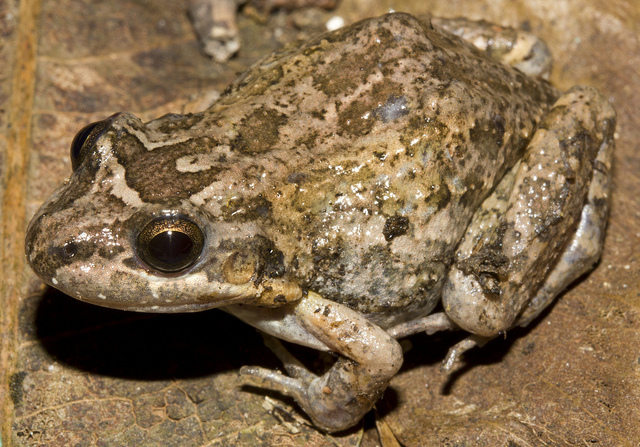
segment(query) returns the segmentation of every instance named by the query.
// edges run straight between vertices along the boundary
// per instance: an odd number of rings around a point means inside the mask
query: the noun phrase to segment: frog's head
[[[215,175],[222,169],[210,160],[197,161],[197,149],[203,139],[192,136],[199,120],[198,116],[168,115],[145,125],[133,115],[122,113],[88,126],[79,132],[72,143],[71,157],[74,170],[71,176],[42,206],[32,220],[27,231],[26,256],[32,268],[45,282],[78,299],[103,306],[140,311],[167,312],[197,311],[233,303],[252,302],[266,305],[294,299],[300,296],[300,288],[284,279],[281,255],[269,241],[248,225],[242,228],[234,228],[199,205],[196,194],[215,182]]]

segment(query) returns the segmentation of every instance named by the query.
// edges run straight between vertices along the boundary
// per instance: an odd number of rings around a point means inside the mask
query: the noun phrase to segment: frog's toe
[[[390,336],[396,339],[403,338],[417,333],[424,332],[428,335],[432,335],[438,332],[453,330],[460,330],[460,327],[444,312],[438,312],[408,322],[402,323],[387,330]]]
[[[297,401],[304,399],[308,385],[302,382],[302,380],[286,376],[278,371],[260,367],[252,366],[245,366],[240,369],[240,374],[244,376],[250,376],[258,378],[278,386],[284,394],[292,397]]]
[[[475,347],[482,347],[491,340],[495,338],[495,336],[485,337],[474,334],[460,341],[450,348],[447,355],[443,361],[440,370],[444,373],[450,373],[456,363],[465,352]]]
[[[328,432],[335,432],[344,430],[351,427],[360,421],[364,415],[373,405],[379,396],[375,395],[372,399],[365,396],[352,396],[349,376],[357,366],[347,359],[340,359],[331,371],[343,370],[347,377],[337,373],[329,373],[322,376],[316,376],[307,371],[303,379],[286,376],[280,372],[260,367],[247,366],[241,368],[240,373],[245,376],[257,377],[273,385],[284,394],[293,398],[302,409],[311,419],[316,427]],[[313,376],[315,378],[309,382],[305,380]]]
[[[307,394],[307,390],[312,382],[319,377],[308,370],[305,366],[286,349],[278,339],[261,331],[265,344],[279,359],[283,364],[289,376],[284,375],[279,371],[253,366],[245,366],[240,369],[240,374],[244,376],[249,376],[258,378],[278,387],[284,395],[293,397],[301,406],[305,407],[304,402],[308,401]]]

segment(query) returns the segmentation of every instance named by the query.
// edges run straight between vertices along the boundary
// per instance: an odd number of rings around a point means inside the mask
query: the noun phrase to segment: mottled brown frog
[[[398,13],[364,20],[301,45],[288,47],[250,67],[206,112],[189,115],[167,115],[145,124],[130,113],[120,113],[81,129],[72,144],[73,175],[41,206],[27,230],[26,257],[43,281],[80,300],[107,307],[146,312],[193,312],[219,307],[275,337],[339,355],[333,368],[317,377],[280,348],[276,348],[290,376],[257,367],[245,367],[241,372],[267,379],[295,399],[318,427],[332,432],[353,426],[375,403],[403,362],[397,338],[417,332],[459,328],[471,333],[448,357],[449,365],[462,351],[535,318],[565,287],[599,260],[607,218],[615,114],[609,103],[593,88],[578,86],[562,94],[539,77],[548,68],[546,46],[531,36],[482,22],[424,18]],[[431,314],[440,301],[444,312]]]

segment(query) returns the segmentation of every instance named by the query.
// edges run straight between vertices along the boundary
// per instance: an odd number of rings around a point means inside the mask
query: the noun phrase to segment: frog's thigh
[[[258,376],[280,386],[285,393],[292,396],[318,427],[328,431],[339,431],[353,426],[371,409],[402,364],[402,352],[398,343],[387,333],[350,308],[325,299],[312,292],[293,305],[283,307],[289,310],[287,317],[297,327],[296,332],[305,332],[302,343],[335,352],[341,355],[329,371],[318,377],[302,369],[301,365],[285,355],[279,355],[292,378],[260,367],[244,367],[241,373]],[[277,336],[283,335],[272,324],[270,333]],[[289,334],[285,339],[298,342]],[[316,342],[308,342],[312,337]]]
[[[577,229],[592,228],[586,221],[578,227],[587,206],[586,219],[597,218],[599,230],[596,241],[590,241],[596,247],[594,257],[599,254],[602,229],[606,220],[606,204],[599,202],[598,198],[607,196],[609,169],[615,121],[614,110],[595,88],[587,87],[575,87],[561,97],[551,109],[534,135],[518,169],[505,213],[497,212],[489,220],[500,224],[487,225],[486,221],[475,216],[460,246],[460,255],[451,269],[443,291],[443,302],[445,310],[455,323],[474,334],[490,337],[513,326],[527,304],[547,279],[553,277],[547,275],[557,263],[560,255],[576,253],[569,246]],[[541,296],[527,315],[531,317],[551,300]],[[581,246],[588,247],[585,240],[593,236],[586,233],[578,237]],[[589,211],[589,196],[594,200],[593,205],[602,216]],[[563,277],[574,271],[560,268],[557,274]],[[550,285],[558,292],[561,284],[556,278]],[[491,212],[484,207],[479,212]],[[606,178],[598,180],[602,172]]]
[[[609,211],[610,196],[612,187],[611,173],[614,145],[612,132],[605,139],[600,147],[594,166],[593,174],[586,202],[582,212],[578,226],[565,251],[551,271],[538,291],[527,305],[516,323],[521,326],[525,326],[538,316],[553,300],[560,293],[570,284],[582,275],[590,270],[599,259],[601,255]]]
[[[434,24],[460,37],[502,63],[517,68],[524,73],[533,77],[539,76],[547,78],[551,69],[552,59],[551,54],[545,42],[536,36],[523,30],[507,27],[502,27],[486,21],[474,21],[463,18],[434,18],[430,20]]]

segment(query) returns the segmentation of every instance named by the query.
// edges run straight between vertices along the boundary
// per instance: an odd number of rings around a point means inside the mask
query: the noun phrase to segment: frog
[[[454,329],[469,335],[451,348],[444,365],[449,367],[467,350],[534,320],[571,283],[590,270],[600,257],[608,217],[616,111],[596,88],[578,85],[562,93],[545,79],[550,67],[548,46],[528,33],[483,22],[389,12],[281,49],[257,62],[232,83],[211,107],[196,114],[169,114],[145,123],[131,113],[121,112],[82,128],[71,142],[72,174],[36,212],[26,232],[26,259],[35,273],[46,283],[79,300],[100,306],[139,312],[175,313],[222,309],[268,335],[272,349],[282,361],[287,374],[258,366],[244,366],[239,373],[292,397],[317,428],[334,433],[353,427],[373,408],[403,363],[400,337]],[[334,355],[335,363],[321,375],[306,368],[278,341],[282,340]]]

